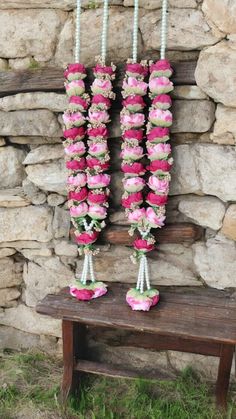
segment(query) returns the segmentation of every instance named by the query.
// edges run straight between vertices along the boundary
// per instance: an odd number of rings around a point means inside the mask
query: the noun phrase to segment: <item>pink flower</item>
[[[68,195],[68,199],[71,200],[78,202],[82,202],[83,201],[87,198],[88,192],[86,188],[84,187],[85,188],[80,188],[82,189],[78,192],[72,191],[70,191]]]
[[[143,239],[135,239],[133,243],[134,248],[138,251],[147,252],[151,251],[155,248],[154,244],[148,242],[147,240]]]
[[[106,218],[107,214],[106,208],[99,205],[90,205],[89,208],[88,215],[92,218],[97,220],[101,220]]]
[[[149,82],[149,88],[152,93],[156,95],[156,94],[159,95],[165,93],[167,93],[173,90],[173,83],[166,77],[153,77]]]
[[[71,160],[66,162],[66,165],[67,169],[74,170],[79,170],[77,171],[84,170],[86,166],[86,164],[85,160],[83,157],[78,160]]]
[[[164,59],[161,59],[151,65],[150,68],[151,77],[155,77],[162,76],[170,77],[172,75],[173,71],[168,60]]]
[[[142,130],[130,129],[131,130],[126,130],[123,134],[122,136],[124,140],[128,140],[135,139],[139,141],[141,141],[143,138],[143,132]]]
[[[106,171],[109,167],[109,163],[107,162],[103,163],[98,159],[88,156],[86,159],[88,168],[96,170]]]
[[[144,188],[145,184],[145,180],[140,177],[130,177],[132,178],[124,179],[123,184],[124,182],[124,189],[128,192],[137,192],[141,191]]]
[[[69,81],[78,79],[83,78],[86,76],[86,71],[84,65],[83,65],[79,63],[75,63],[73,64],[69,64],[66,69],[64,73],[64,77],[68,79]]]
[[[141,113],[136,113],[134,114],[121,114],[120,120],[122,125],[128,128],[138,128],[143,126],[145,121],[145,118],[143,114]]]
[[[150,166],[147,166],[147,170],[148,170],[155,174],[159,173],[161,174],[164,172],[169,172],[171,168],[171,164],[168,161],[164,160],[156,160],[151,162]]]
[[[132,76],[135,77],[141,76],[145,77],[148,73],[148,68],[145,66],[139,63],[128,63],[126,66],[126,72],[127,74]]]
[[[168,197],[164,195],[156,195],[155,193],[149,192],[146,198],[146,201],[149,205],[154,206],[161,206],[166,205]]]
[[[94,290],[87,289],[83,288],[82,289],[78,289],[74,286],[70,286],[70,294],[78,299],[78,300],[85,301],[92,300],[90,299],[95,298],[94,295],[95,294]]]
[[[122,105],[128,109],[129,111],[133,112],[137,112],[141,110],[145,107],[145,103],[142,97],[140,96],[135,95],[133,96],[129,96],[124,100],[122,101]]]
[[[144,219],[146,215],[145,207],[140,209],[136,209],[129,213],[128,216],[128,220],[132,223],[138,223]]]
[[[69,107],[73,112],[76,111],[84,112],[88,107],[88,101],[79,96],[71,96],[69,99]]]
[[[86,245],[94,243],[97,240],[98,236],[99,233],[97,231],[85,232],[82,233],[75,231],[75,239],[78,244],[82,245]]]
[[[158,142],[164,142],[168,140],[169,138],[169,130],[168,128],[156,127],[152,129],[151,130],[147,135],[147,137],[148,141],[153,142],[157,141]]]
[[[85,122],[86,121],[85,118],[81,112],[75,112],[73,113],[67,112],[66,111],[63,115],[63,121],[65,124],[67,128],[75,127],[79,127],[82,126]]]
[[[165,110],[170,108],[172,104],[172,101],[169,95],[165,94],[159,94],[161,95],[156,96],[153,101],[152,104],[154,106],[160,109],[161,109]]]
[[[109,115],[108,115],[107,111],[103,110],[105,111],[99,110],[101,111],[93,111],[90,109],[88,113],[88,119],[91,124],[102,123],[108,123],[109,119]]]
[[[75,176],[69,176],[67,180],[67,184],[79,187],[81,187],[85,186],[87,181],[87,177],[85,173],[79,173]]]
[[[128,296],[126,296],[126,301],[131,308],[135,311],[149,311],[151,306],[152,306],[152,301],[149,297],[145,297],[145,295],[142,299],[138,299]]]
[[[108,152],[108,148],[106,143],[94,143],[89,146],[89,153],[93,156],[103,156]]]
[[[107,95],[112,89],[112,84],[110,80],[97,79],[97,77],[93,82],[92,86],[91,87],[92,92],[96,95],[97,94]]]
[[[123,81],[123,89],[128,96],[133,95],[138,95],[142,96],[146,95],[148,86],[145,82],[138,80],[134,77],[128,77],[128,79]]]
[[[149,310],[152,306],[156,305],[159,300],[159,293],[157,290],[153,289],[148,290],[142,293],[139,290],[135,289],[131,289],[127,292],[126,296],[126,300],[132,309],[132,310],[145,311],[149,311]]]
[[[126,163],[121,165],[121,170],[126,174],[130,176],[137,175],[141,176],[144,175],[146,170],[145,169],[142,163],[137,162],[133,162],[135,163],[129,164]]]
[[[149,118],[150,122],[154,125],[163,127],[167,127],[171,126],[172,122],[172,115],[170,111],[168,110],[154,109],[149,112]]]
[[[80,141],[75,143],[74,143],[66,147],[65,148],[64,150],[67,155],[76,155],[81,156],[85,153],[86,149],[84,143]]]
[[[100,94],[96,94],[98,95],[94,95],[92,99],[92,104],[100,107],[100,109],[109,109],[111,105],[111,102],[109,98],[107,98]]]
[[[68,139],[75,141],[77,141],[84,138],[85,134],[85,130],[84,127],[79,127],[81,128],[72,128],[63,131],[63,136]]]
[[[143,156],[143,148],[139,146],[135,146],[133,147],[126,147],[122,150],[121,155],[121,157],[125,160],[138,160],[142,158]]]
[[[70,207],[70,213],[71,217],[83,217],[87,215],[88,213],[88,206],[87,204],[83,202],[77,206]]]
[[[104,204],[107,200],[107,195],[104,193],[97,193],[99,194],[94,193],[91,191],[89,191],[87,199],[87,202],[90,204],[95,204],[99,205]]]
[[[164,222],[166,218],[164,215],[158,216],[157,215],[153,208],[149,207],[146,210],[146,216],[147,220],[149,223],[150,227],[156,228],[157,227],[162,227],[164,226]]]
[[[163,179],[159,179],[159,178],[153,175],[149,177],[149,180],[148,185],[151,189],[157,193],[162,194],[168,194],[169,188],[169,183],[168,181]]]
[[[108,136],[108,131],[106,127],[105,127],[99,126],[101,127],[93,128],[89,128],[87,131],[88,136],[91,138],[103,137],[105,140]]]
[[[88,187],[92,189],[96,188],[100,188],[108,186],[110,182],[110,175],[106,174],[97,174],[99,175],[89,176],[87,177],[87,181]]]
[[[65,84],[65,87],[67,95],[70,96],[82,95],[85,91],[85,85],[83,80],[73,80]]]
[[[170,144],[163,143],[160,143],[152,145],[152,147],[147,147],[148,155],[151,161],[152,160],[163,159],[167,158],[170,152],[171,152],[171,148]]]
[[[101,285],[96,287],[95,289],[94,287],[94,294],[93,298],[97,298],[106,294],[107,292],[107,288],[105,284],[104,283],[102,287]]]
[[[110,66],[103,66],[99,64],[96,64],[95,68],[93,68],[93,71],[94,73],[103,74],[113,75],[114,72],[112,67]]]
[[[136,192],[138,193],[133,193],[128,196],[129,197],[123,198],[122,197],[121,203],[122,201],[122,206],[129,209],[133,207],[134,206],[140,205],[143,201],[143,197],[141,192]]]

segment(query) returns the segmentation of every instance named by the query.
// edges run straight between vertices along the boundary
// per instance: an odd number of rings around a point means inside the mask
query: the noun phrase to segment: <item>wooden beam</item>
[[[189,242],[191,243],[201,238],[203,234],[203,228],[199,226],[189,223],[180,223],[176,224],[172,224],[166,225],[163,229],[157,230],[153,230],[153,234],[154,234],[156,238],[158,243],[176,243]],[[124,226],[108,225],[101,233],[99,239],[99,243],[107,243],[117,245],[124,245],[131,246],[133,241],[136,236],[131,237],[128,232],[128,227]],[[71,233],[72,238],[74,239],[73,229],[72,228]]]
[[[13,71],[0,71],[0,96],[2,96],[26,92],[42,91],[47,92],[51,91],[62,92],[64,91],[64,85],[63,68],[58,68],[45,67],[43,68]],[[196,61],[191,61],[189,62],[179,62],[173,63],[174,74],[172,79],[175,85],[196,85],[195,76]],[[115,83],[115,91],[119,94],[121,89],[122,81],[124,74],[124,65],[117,65],[117,75]],[[88,71],[88,80],[90,83],[93,78],[91,67]]]

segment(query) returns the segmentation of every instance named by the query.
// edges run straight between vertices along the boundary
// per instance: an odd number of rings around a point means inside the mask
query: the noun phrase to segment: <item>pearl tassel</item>
[[[139,6],[139,0],[134,0],[134,7],[133,26],[133,62],[137,62],[138,44],[138,24]]]
[[[167,14],[168,4],[168,0],[163,0],[162,3],[162,13],[161,32],[161,40],[160,53],[160,57],[161,59],[165,59],[166,44],[167,36]]]
[[[138,290],[140,290],[140,293],[143,294],[144,290],[144,282],[146,282],[147,291],[148,289],[149,291],[151,287],[150,285],[149,272],[148,267],[148,263],[146,255],[142,255],[141,259],[140,260],[140,264],[139,269],[138,278],[136,286],[137,291]]]
[[[76,19],[76,25],[75,42],[76,42],[75,49],[75,63],[79,63],[80,57],[80,24],[81,6],[81,0],[77,0],[77,4]]]
[[[108,14],[109,0],[104,0],[103,7],[103,24],[101,42],[101,53],[102,61],[104,64],[105,65],[107,49],[107,41],[108,23]]]

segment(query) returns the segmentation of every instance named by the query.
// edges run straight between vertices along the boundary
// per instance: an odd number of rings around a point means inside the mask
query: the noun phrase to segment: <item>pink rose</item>
[[[123,89],[128,96],[133,95],[138,95],[142,96],[146,95],[147,91],[148,84],[133,77],[128,77],[128,79],[123,81]]]
[[[83,288],[82,289],[78,289],[74,286],[70,286],[70,294],[78,299],[78,300],[85,301],[92,300],[90,299],[95,298],[94,295],[95,294],[94,290],[87,289]]]
[[[125,174],[130,176],[137,175],[141,176],[144,175],[146,170],[145,169],[142,163],[137,162],[133,162],[135,163],[129,164],[126,163],[121,165],[121,169]]]
[[[70,207],[70,213],[71,217],[85,217],[88,213],[88,206],[87,204],[83,202],[77,206]]]
[[[86,159],[88,168],[93,169],[97,171],[98,170],[104,171],[108,169],[109,167],[109,163],[107,162],[103,163],[99,160],[95,158],[88,156]]]
[[[138,223],[142,221],[145,218],[146,214],[145,208],[140,208],[142,209],[136,209],[128,214],[128,220],[132,223]]]
[[[171,168],[171,164],[168,161],[164,160],[155,160],[151,162],[150,166],[147,166],[147,170],[151,170],[149,171],[155,174],[158,173],[169,172]]]
[[[163,94],[159,94],[161,95],[156,96],[153,101],[152,104],[153,106],[158,108],[161,109],[166,110],[170,108],[172,104],[172,101],[169,95]]]
[[[91,206],[91,204],[95,204],[99,205],[104,204],[107,200],[107,195],[104,193],[94,193],[91,191],[89,191],[87,199],[87,201]]]
[[[142,158],[144,154],[143,153],[143,148],[139,146],[136,146],[132,147],[125,147],[122,151],[120,155],[121,155],[121,159],[122,158],[125,160],[138,160]]]
[[[112,67],[110,66],[103,66],[99,64],[95,64],[97,65],[93,68],[93,72],[98,74],[107,74],[111,76],[114,72]]]
[[[79,79],[86,77],[86,71],[84,65],[83,65],[79,63],[75,63],[73,64],[69,64],[64,72],[64,77],[68,79],[69,81]]]
[[[128,296],[126,296],[126,301],[131,308],[135,311],[149,311],[151,306],[152,306],[152,301],[149,297],[145,297],[145,295],[142,299],[138,299]]]
[[[125,178],[123,182],[125,191],[130,192],[137,192],[141,191],[144,188],[145,184],[145,180],[140,177],[132,177],[127,179],[126,180]]]
[[[78,202],[82,202],[83,201],[87,198],[88,194],[88,192],[86,188],[84,186],[79,192],[71,191],[70,191],[68,195],[68,199],[71,200]]]
[[[65,112],[63,115],[63,121],[67,128],[75,127],[79,127],[83,125],[85,122],[86,121],[85,118],[81,112],[76,112],[72,113],[68,112]]]
[[[89,146],[89,153],[93,156],[103,156],[108,152],[108,148],[106,143],[94,143]]]
[[[131,289],[127,292],[126,296],[126,300],[132,309],[132,310],[145,311],[149,311],[149,310],[152,306],[156,305],[159,300],[159,293],[157,290],[153,289],[148,290],[142,293],[141,294],[140,290],[135,289]]]
[[[149,112],[149,119],[152,124],[158,126],[164,127],[168,127],[172,125],[172,115],[170,111],[168,110],[154,109]]]
[[[172,75],[173,71],[168,60],[164,59],[161,59],[151,65],[150,68],[151,77],[155,77],[162,76],[170,77]]]
[[[141,239],[135,239],[133,243],[134,248],[138,251],[147,252],[151,251],[155,248],[154,244],[148,242],[147,240],[143,239],[139,238]]]
[[[85,129],[84,127],[80,127],[78,128],[72,128],[63,131],[63,136],[68,139],[75,141],[77,141],[84,138],[85,134]]]
[[[88,113],[88,119],[91,124],[101,123],[105,123],[104,124],[109,122],[109,117],[108,112],[104,110],[105,111],[99,110],[101,111],[94,111],[90,109]]]
[[[76,170],[81,171],[85,169],[86,165],[85,159],[83,157],[78,160],[71,160],[66,162],[66,165],[67,169],[74,170]]]
[[[134,114],[121,114],[120,121],[122,125],[128,128],[138,128],[143,126],[145,122],[145,118],[143,114],[141,113],[136,113]]]
[[[149,207],[146,210],[146,218],[149,223],[150,227],[156,228],[157,227],[162,227],[164,226],[164,222],[166,218],[164,215],[158,216],[157,215],[153,208]]]
[[[143,138],[143,132],[142,130],[130,129],[131,130],[126,130],[123,134],[122,136],[124,140],[128,140],[135,139],[139,141],[141,141]]]
[[[79,96],[71,96],[69,99],[69,107],[72,112],[78,111],[83,112],[88,108],[88,101]]]
[[[94,95],[92,99],[92,105],[96,105],[99,106],[100,109],[109,109],[111,105],[111,102],[109,98],[102,96],[104,95],[98,94],[96,95]]]
[[[169,184],[168,180],[160,179],[157,177],[153,175],[149,177],[148,185],[151,189],[157,193],[162,194],[168,194],[169,188]]]
[[[83,80],[73,80],[65,84],[65,86],[66,92],[68,96],[81,96],[85,91],[85,85]]]
[[[142,97],[140,96],[135,95],[133,96],[129,96],[124,100],[122,101],[122,105],[128,109],[129,111],[133,112],[137,112],[141,110],[145,107],[145,103]]]
[[[146,201],[149,205],[154,206],[161,206],[166,205],[168,197],[164,195],[156,195],[155,193],[149,192],[146,198]]]
[[[149,80],[149,88],[151,92],[152,93],[156,95],[161,95],[159,94],[167,93],[173,90],[173,83],[166,77],[155,77]]]
[[[145,66],[139,63],[128,63],[126,66],[126,73],[131,76],[136,77],[141,76],[145,77],[148,73],[148,69],[147,66]]]
[[[98,286],[95,288],[94,289],[94,294],[93,298],[97,298],[106,294],[107,292],[107,288],[105,284],[102,286]]]
[[[143,197],[141,192],[136,192],[138,193],[133,193],[129,195],[129,196],[125,198],[123,197],[121,201],[124,208],[128,208],[129,209],[135,206],[140,205],[143,201]]]
[[[147,147],[148,154],[149,158],[151,161],[154,160],[163,159],[167,158],[170,152],[171,152],[171,148],[170,144],[163,143],[159,143],[157,144],[152,145],[152,147]]]
[[[87,178],[87,184],[90,189],[98,188],[102,188],[108,186],[110,182],[110,175],[106,174],[97,174],[99,175],[89,176]]]
[[[111,93],[112,88],[112,84],[110,80],[105,80],[96,78],[93,82],[91,88],[92,91],[94,95],[99,94],[105,95],[109,94],[110,91]]]
[[[85,232],[82,233],[75,231],[75,238],[76,242],[80,245],[86,245],[94,243],[97,240],[98,236],[99,233],[97,231]]]
[[[76,155],[81,156],[85,153],[86,149],[84,143],[80,141],[72,144],[66,147],[65,148],[64,150],[67,155]]]
[[[87,177],[85,173],[79,173],[75,176],[69,176],[67,179],[67,184],[69,185],[78,186],[76,187],[81,187],[85,186],[87,181]]]
[[[94,138],[101,137],[105,139],[108,137],[108,131],[106,127],[100,127],[102,126],[95,128],[89,128],[87,131],[87,133],[90,138]]]
[[[153,142],[157,141],[158,142],[164,142],[168,140],[169,138],[169,130],[168,128],[156,127],[152,129],[151,130],[147,135],[147,137],[148,141]]]
[[[99,205],[90,205],[89,208],[88,215],[92,218],[96,220],[101,220],[106,218],[107,214],[106,208]]]

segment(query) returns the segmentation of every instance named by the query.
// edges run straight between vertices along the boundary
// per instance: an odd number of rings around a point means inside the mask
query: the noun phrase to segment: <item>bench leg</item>
[[[82,355],[84,347],[85,335],[85,326],[80,324],[76,322],[66,320],[62,320],[62,328],[63,350],[63,377],[61,387],[61,402],[65,403],[70,393],[77,393],[79,388],[80,378],[80,373],[74,370],[75,362],[78,357]]]
[[[227,396],[230,378],[230,375],[234,350],[234,346],[232,345],[228,345],[222,344],[221,347],[221,351],[219,364],[217,381],[216,388],[216,399],[217,405],[221,408],[226,409],[227,407]]]

